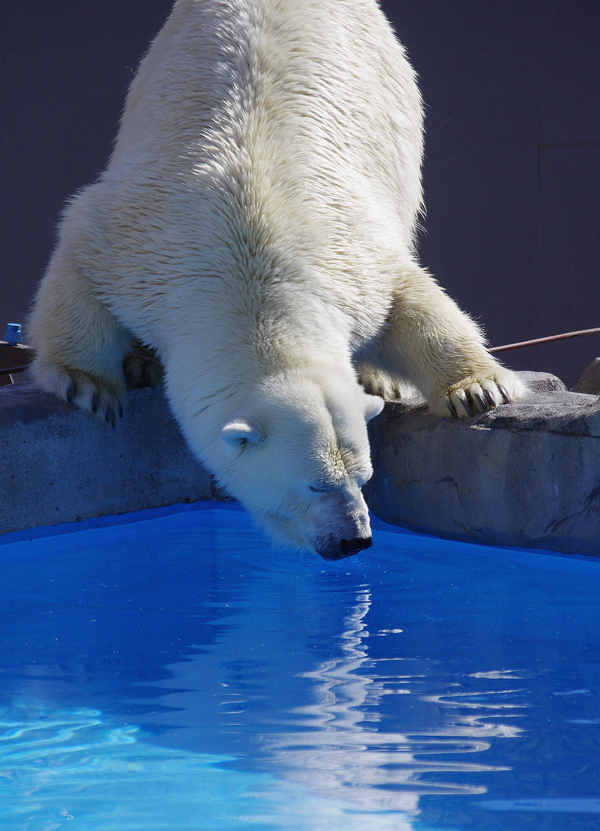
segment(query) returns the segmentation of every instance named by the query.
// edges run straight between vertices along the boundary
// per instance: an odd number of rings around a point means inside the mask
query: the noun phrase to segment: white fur
[[[340,540],[366,539],[370,532],[360,488],[371,472],[365,422],[379,407],[357,384],[382,395],[408,381],[423,391],[435,412],[462,416],[522,395],[521,382],[487,353],[480,330],[416,262],[413,239],[421,200],[422,112],[414,74],[375,0],[180,0],[142,62],[130,89],[116,146],[108,167],[99,180],[74,198],[63,217],[59,242],[37,296],[30,323],[30,338],[38,353],[34,369],[40,386],[109,419],[126,398],[121,363],[133,335],[159,350],[172,408],[192,449],[273,534],[286,541],[336,557]]]

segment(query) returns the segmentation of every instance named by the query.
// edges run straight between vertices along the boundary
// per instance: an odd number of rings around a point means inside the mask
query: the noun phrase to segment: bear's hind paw
[[[127,384],[131,387],[143,387],[147,386],[154,387],[158,386],[162,383],[163,375],[162,365],[157,357],[156,350],[143,344],[139,340],[135,340],[132,345],[131,350],[125,357],[123,361],[123,369]]]
[[[381,397],[385,401],[394,403],[418,395],[418,391],[411,385],[403,380],[394,378],[384,371],[370,366],[361,364],[357,368],[357,374],[359,382],[365,391],[369,394]]]
[[[468,418],[495,408],[500,405],[522,398],[526,392],[526,387],[513,372],[506,370],[498,370],[489,375],[477,374],[466,378],[450,387],[430,405],[430,409],[437,415],[454,418]]]

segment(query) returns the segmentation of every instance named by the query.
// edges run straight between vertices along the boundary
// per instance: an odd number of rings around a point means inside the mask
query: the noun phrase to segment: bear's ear
[[[265,437],[261,430],[244,419],[236,418],[223,427],[221,433],[223,440],[229,444],[240,447],[246,444],[258,445],[263,442]]]
[[[384,406],[384,402],[381,397],[365,394],[366,399],[365,418],[367,422],[376,416],[380,414]]]

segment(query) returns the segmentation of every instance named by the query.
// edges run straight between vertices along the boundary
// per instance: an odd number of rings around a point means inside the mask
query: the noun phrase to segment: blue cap
[[[8,323],[7,326],[6,332],[4,336],[4,340],[10,344],[14,345],[18,343],[22,343],[21,324],[17,323]]]

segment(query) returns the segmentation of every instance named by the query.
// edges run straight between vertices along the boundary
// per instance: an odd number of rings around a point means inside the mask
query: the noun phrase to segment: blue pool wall
[[[420,398],[388,406],[370,425],[374,475],[365,492],[372,512],[386,522],[442,537],[495,545],[529,547],[592,555],[600,555],[600,397],[569,392],[557,378],[541,373],[521,373],[532,391],[526,399],[462,422],[431,417]],[[171,414],[162,390],[132,390],[124,417],[114,430],[71,406],[60,404],[53,396],[39,392],[27,380],[0,388],[0,460],[4,489],[0,510],[0,534],[177,504],[230,499],[190,453]]]

